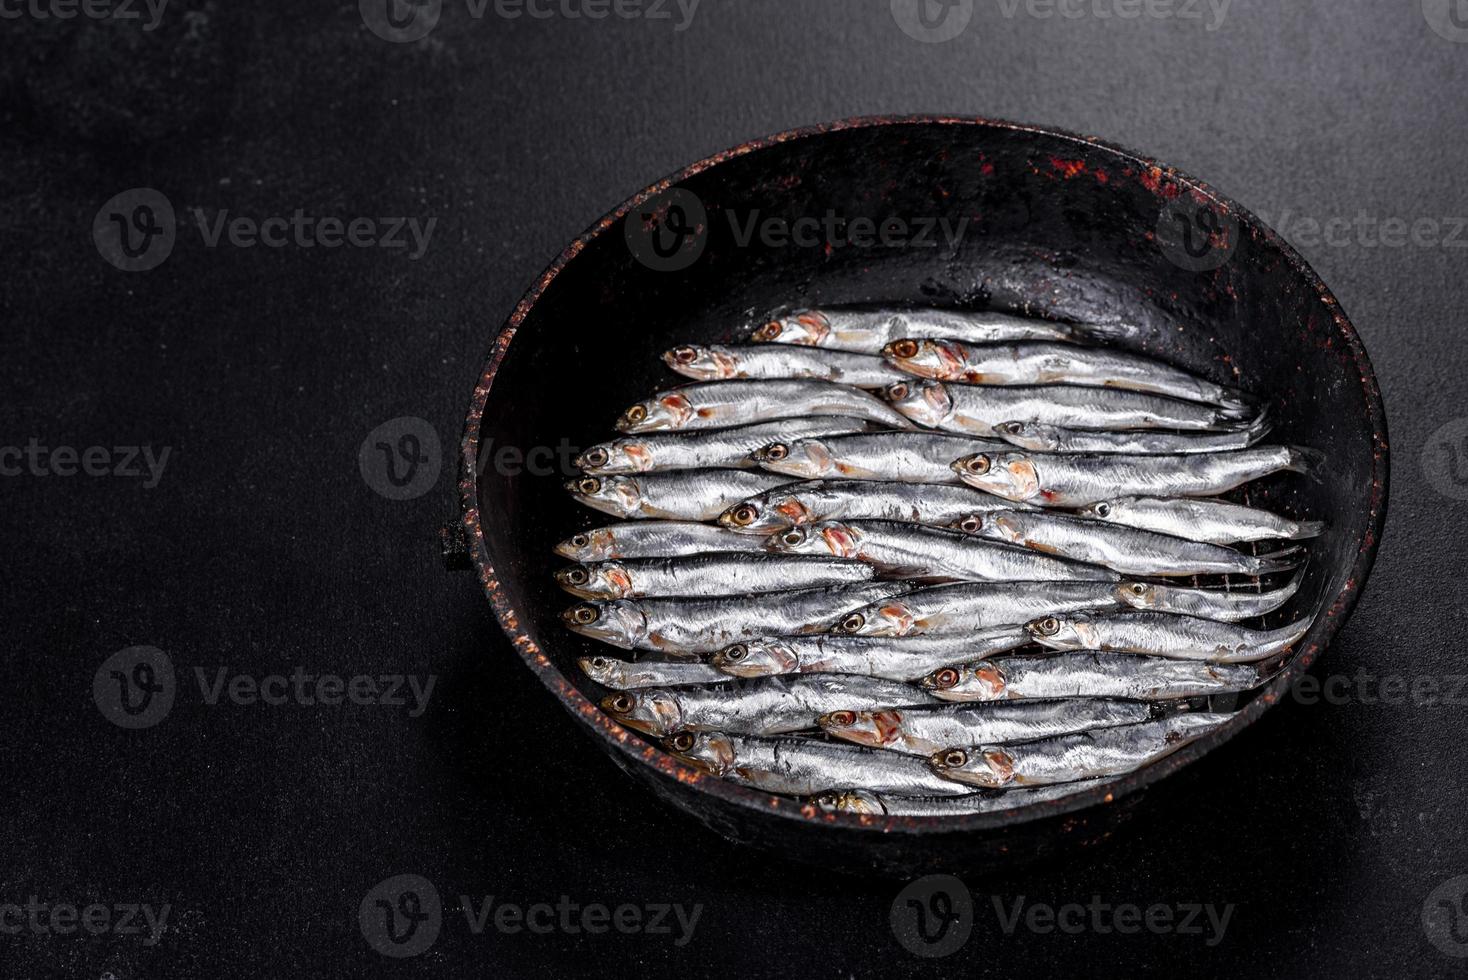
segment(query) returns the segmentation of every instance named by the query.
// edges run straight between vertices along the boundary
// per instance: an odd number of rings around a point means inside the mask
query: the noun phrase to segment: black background
[[[169,928],[155,947],[134,936],[0,935],[0,976],[617,975],[888,977],[952,970],[968,975],[1448,976],[1468,968],[1428,942],[1420,915],[1431,890],[1468,869],[1462,705],[1288,702],[1205,760],[1159,786],[1162,815],[1085,857],[1002,876],[966,876],[978,909],[973,937],[952,959],[921,961],[896,942],[887,915],[901,883],[838,878],[738,849],[650,799],[587,742],[508,649],[472,576],[443,570],[435,531],[454,511],[450,460],[429,494],[388,501],[358,471],[358,448],[374,426],[405,415],[425,418],[451,448],[487,348],[518,297],[565,243],[639,187],[692,161],[757,135],[857,114],[929,112],[1011,118],[1102,136],[1191,172],[1260,213],[1299,248],[1339,297],[1370,349],[1388,408],[1394,461],[1389,525],[1369,588],[1317,674],[1462,675],[1463,502],[1443,492],[1441,427],[1464,414],[1461,293],[1468,245],[1327,245],[1298,221],[1468,216],[1464,164],[1468,47],[1437,35],[1415,0],[1234,1],[1214,31],[1203,18],[1041,18],[985,0],[958,39],[925,45],[900,32],[884,0],[703,0],[685,31],[673,20],[470,17],[463,0],[448,0],[434,32],[414,44],[381,41],[349,3],[218,4],[174,1],[151,33],[134,23],[0,19],[0,370],[4,445],[172,447],[162,480],[27,474],[3,478],[5,650],[0,902],[170,904]],[[437,688],[421,718],[390,706],[207,705],[193,672],[288,673],[299,664],[309,673],[435,675]],[[458,895],[508,902],[703,903],[692,943],[670,936],[471,933]],[[1002,934],[989,895],[1005,901],[1233,905],[1223,942],[1196,935]],[[437,218],[429,249],[205,246],[193,221],[204,214]],[[92,701],[92,676],[111,653],[136,644],[165,650],[180,677],[177,703],[157,727],[132,732],[109,724]],[[363,940],[357,906],[377,882],[402,872],[426,876],[445,899],[442,934],[420,957],[388,961]],[[178,244],[159,268],[126,274],[98,256],[91,222],[108,198],[135,186],[159,189],[178,212]]]

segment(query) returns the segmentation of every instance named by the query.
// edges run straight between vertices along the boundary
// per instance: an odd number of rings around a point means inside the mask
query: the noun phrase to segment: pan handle
[[[467,571],[472,569],[466,529],[460,521],[455,521],[442,526],[439,531],[441,554],[446,569],[452,571]]]

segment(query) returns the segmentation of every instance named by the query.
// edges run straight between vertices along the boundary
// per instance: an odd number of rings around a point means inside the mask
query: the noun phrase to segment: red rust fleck
[[[1052,168],[1059,172],[1064,179],[1070,179],[1086,171],[1085,161],[1080,159],[1066,159],[1051,157],[1050,162]]]

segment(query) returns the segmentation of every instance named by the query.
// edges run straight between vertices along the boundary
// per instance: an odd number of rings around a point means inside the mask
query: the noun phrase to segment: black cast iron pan
[[[1068,134],[978,119],[916,117],[854,120],[765,138],[704,160],[636,195],[573,242],[525,295],[496,340],[470,406],[461,447],[462,528],[455,529],[513,646],[539,679],[626,771],[724,836],[831,868],[904,874],[930,869],[979,869],[1032,858],[1101,839],[1137,803],[1140,789],[1197,760],[1258,718],[1316,658],[1345,620],[1365,583],[1385,516],[1388,461],[1384,413],[1373,371],[1358,336],[1326,287],[1293,250],[1247,211],[1191,178],[1124,150]],[[751,325],[776,308],[873,302],[1021,310],[1064,320],[1136,323],[1143,331],[1133,346],[1261,397],[1276,417],[1275,439],[1320,449],[1328,461],[1317,479],[1276,478],[1252,486],[1253,503],[1327,522],[1297,596],[1269,625],[1313,611],[1319,615],[1290,664],[1221,730],[1113,786],[1022,811],[945,820],[835,816],[703,775],[604,715],[594,704],[604,693],[574,665],[595,644],[566,632],[557,616],[571,601],[552,581],[554,542],[606,520],[569,500],[555,466],[486,466],[483,447],[515,447],[545,463],[557,446],[585,447],[607,437],[620,410],[655,390],[678,382],[657,356],[675,343],[742,340]],[[737,229],[817,218],[822,241],[797,244],[759,233],[742,242]],[[906,231],[882,241],[845,242],[860,217],[902,220]],[[950,246],[939,219],[961,232]],[[932,246],[917,241],[930,221]]]

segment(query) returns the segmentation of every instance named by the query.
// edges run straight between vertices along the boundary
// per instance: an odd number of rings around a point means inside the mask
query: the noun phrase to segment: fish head
[[[930,673],[920,681],[920,685],[935,697],[945,701],[978,702],[1001,700],[1005,698],[1005,678],[1001,668],[989,661],[980,661],[969,665],[944,667]]]
[[[643,733],[655,736],[667,736],[682,729],[681,707],[676,697],[668,690],[650,688],[637,691],[623,691],[602,699],[599,704],[603,711],[615,718],[619,723]]]
[[[810,479],[825,475],[833,465],[833,457],[827,447],[817,439],[801,439],[788,442],[772,442],[753,451],[749,456],[762,468],[769,471]]]
[[[737,377],[738,367],[736,360],[723,350],[706,346],[688,344],[671,348],[661,356],[668,367],[682,375],[701,381],[722,380]]]
[[[576,467],[589,474],[595,475],[642,472],[647,470],[653,465],[653,458],[645,443],[632,439],[620,439],[591,446],[577,456],[574,462]]]
[[[712,664],[722,672],[736,677],[747,678],[770,676],[797,672],[799,664],[798,658],[789,645],[777,639],[755,638],[730,645],[714,654],[711,659]]]
[[[584,673],[599,685],[620,690],[625,684],[627,662],[614,658],[597,655],[578,659],[578,663]]]
[[[583,476],[566,482],[565,487],[578,501],[605,513],[620,517],[631,517],[641,508],[642,489],[634,478],[621,475],[606,476]]]
[[[819,794],[810,798],[810,803],[825,813],[850,813],[877,816],[886,815],[886,809],[878,795],[866,790],[849,790],[845,791],[830,791]]]
[[[1008,443],[1031,451],[1042,452],[1059,452],[1060,442],[1060,432],[1055,426],[1035,422],[1015,421],[1003,421],[993,426],[994,433]]]
[[[737,754],[734,742],[728,735],[718,732],[679,731],[668,736],[663,742],[665,748],[680,759],[714,776],[724,776],[733,771],[737,763]]]
[[[859,534],[849,526],[837,521],[829,521],[816,524],[795,526],[770,536],[766,544],[767,550],[791,554],[805,554],[846,558],[857,558],[859,553]]]
[[[816,721],[826,733],[857,744],[878,748],[889,746],[901,736],[902,713],[894,709],[887,710],[867,711],[837,710],[820,715]]]
[[[692,403],[675,389],[631,405],[617,418],[616,427],[619,431],[631,433],[680,429],[696,416]]]
[[[1156,610],[1162,607],[1166,592],[1166,587],[1140,581],[1123,581],[1115,585],[1114,594],[1121,603],[1134,609],[1145,610]]]
[[[1011,501],[1024,502],[1040,494],[1040,482],[1033,458],[1025,453],[975,453],[954,461],[950,466],[966,484]]]
[[[798,523],[789,516],[789,509],[783,499],[765,495],[745,500],[726,509],[717,520],[721,526],[737,532],[768,535]]]
[[[594,599],[617,599],[629,597],[633,590],[631,578],[624,564],[616,560],[590,564],[579,564],[557,570],[554,575],[558,583],[567,591],[581,598]]]
[[[963,345],[955,341],[936,339],[903,338],[892,341],[883,347],[882,354],[887,360],[905,372],[922,378],[958,380],[963,379],[965,355]]]
[[[1114,519],[1118,514],[1120,501],[1114,500],[1103,500],[1094,502],[1078,509],[1076,515],[1087,518],[1108,521]]]
[[[644,614],[636,604],[625,600],[583,602],[564,611],[562,615],[563,622],[573,632],[623,648],[630,648],[645,635],[647,625]]]
[[[1025,630],[1036,642],[1050,649],[1067,650],[1080,650],[1093,649],[1092,640],[1094,633],[1090,628],[1090,619],[1084,616],[1062,616],[1053,615],[1033,620],[1025,624]]]
[[[604,560],[615,556],[616,550],[613,530],[609,528],[598,528],[576,534],[556,545],[554,549],[556,554],[571,560],[584,562]]]
[[[1002,748],[997,746],[981,746],[972,748],[948,748],[935,753],[929,759],[929,766],[938,775],[944,778],[984,788],[1002,788],[1013,780],[1014,758]]]
[[[816,347],[823,346],[831,330],[830,320],[819,311],[803,310],[772,318],[753,332],[750,339],[757,343],[780,343]]]
[[[904,416],[917,423],[935,429],[951,415],[953,408],[951,398],[946,387],[939,381],[929,379],[915,378],[895,382],[882,389],[882,397]]]

